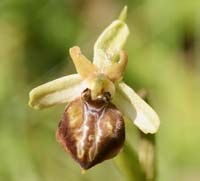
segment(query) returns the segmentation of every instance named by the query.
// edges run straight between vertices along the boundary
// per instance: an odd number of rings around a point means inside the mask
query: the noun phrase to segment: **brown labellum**
[[[107,159],[113,158],[120,150],[124,143],[125,135],[124,121],[121,113],[110,101],[110,97],[109,93],[105,93],[101,96],[99,96],[95,101],[91,100],[91,93],[89,89],[87,89],[82,93],[81,97],[69,103],[65,110],[57,131],[57,138],[58,142],[62,145],[67,152],[70,153],[74,160],[78,162],[83,169],[88,169],[97,164]]]

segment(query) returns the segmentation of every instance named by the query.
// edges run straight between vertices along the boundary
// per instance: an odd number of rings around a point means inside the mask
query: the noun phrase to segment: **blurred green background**
[[[200,77],[200,12],[200,0],[128,0],[124,1],[119,0],[21,0],[0,0],[0,7],[0,181],[66,181],[70,180],[77,181],[96,181],[104,179],[108,181],[124,181],[123,176],[112,160],[107,161],[91,169],[82,176],[79,167],[64,151],[56,141],[55,134],[59,120],[64,109],[65,104],[42,111],[36,111],[28,107],[28,93],[34,87],[61,76],[76,72],[69,57],[68,49],[75,45],[79,45],[86,56],[92,59],[94,42],[105,27],[116,18],[124,5],[128,5],[129,10],[127,22],[131,33],[125,48],[129,56],[129,61],[124,78],[127,83],[137,90],[144,88],[150,92],[150,102],[161,117],[161,126],[157,136],[158,181],[178,180],[185,181],[196,181],[200,179]],[[133,141],[137,138],[136,130],[133,124],[127,123],[127,140]]]

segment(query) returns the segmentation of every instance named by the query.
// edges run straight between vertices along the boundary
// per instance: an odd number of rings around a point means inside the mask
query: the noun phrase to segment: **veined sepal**
[[[97,40],[94,46],[94,57],[93,62],[98,68],[103,69],[107,66],[108,66],[118,61],[119,59],[119,54],[120,52],[123,48],[126,42],[127,38],[129,34],[129,30],[127,25],[124,20],[125,20],[127,11],[127,7],[125,7],[122,11],[119,18],[111,23],[102,33]]]
[[[160,123],[160,122],[159,118],[157,114],[146,102],[135,93],[135,91],[123,82],[120,82],[116,87],[116,92],[114,98],[113,97],[113,102],[123,114],[125,116],[129,119],[133,121],[133,122],[139,129],[145,133],[156,133],[159,127]]]
[[[29,94],[29,106],[30,106],[36,109],[41,109],[50,107],[59,104],[69,102],[73,100],[79,95],[80,95],[82,91],[86,88],[87,84],[86,85],[80,75],[76,74],[72,74],[72,75],[65,76],[49,82],[39,86],[31,90]]]

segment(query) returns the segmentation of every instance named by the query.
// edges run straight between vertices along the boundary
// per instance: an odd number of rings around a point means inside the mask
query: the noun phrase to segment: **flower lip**
[[[105,92],[101,95],[100,95],[94,100],[92,100],[91,94],[91,90],[87,88],[87,89],[84,90],[81,95],[82,100],[84,101],[87,106],[94,107],[94,108],[99,110],[104,108],[104,107],[108,105],[111,99],[111,94],[109,92]]]
[[[63,147],[80,165],[84,169],[88,169],[105,160],[110,159],[117,155],[121,149],[124,143],[125,137],[125,129],[124,122],[122,114],[110,101],[106,102],[103,98],[104,95],[102,95],[101,107],[99,107],[100,96],[96,101],[89,98],[90,94],[90,90],[86,89],[81,96],[76,99],[68,104],[66,108],[62,118],[59,124],[57,132],[57,140]],[[108,96],[107,92],[104,97]]]

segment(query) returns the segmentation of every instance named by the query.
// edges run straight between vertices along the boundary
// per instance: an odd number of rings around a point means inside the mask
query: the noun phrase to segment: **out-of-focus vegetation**
[[[64,151],[56,141],[55,134],[59,120],[64,109],[64,105],[42,111],[34,111],[28,107],[28,93],[32,88],[48,81],[74,72],[74,68],[69,57],[68,48],[74,45],[79,45],[85,54],[92,59],[93,47],[95,40],[104,28],[116,17],[123,6],[127,4],[129,9],[127,22],[131,33],[126,47],[129,57],[129,61],[125,76],[126,82],[137,90],[145,87],[150,93],[150,102],[161,117],[161,127],[157,135],[158,171],[158,181],[178,180],[185,181],[191,180],[195,181],[200,179],[200,130],[200,64],[199,60],[200,36],[200,0],[194,0],[175,0],[129,0],[125,1],[119,0],[62,0],[58,1],[48,0],[0,0],[0,6],[0,181],[44,181],[79,180],[84,181],[105,179],[109,181],[120,181],[124,180],[123,176],[112,160],[103,163],[89,170],[86,174],[82,175],[78,166]],[[126,121],[127,140],[134,144],[137,136],[135,127],[130,123]]]

